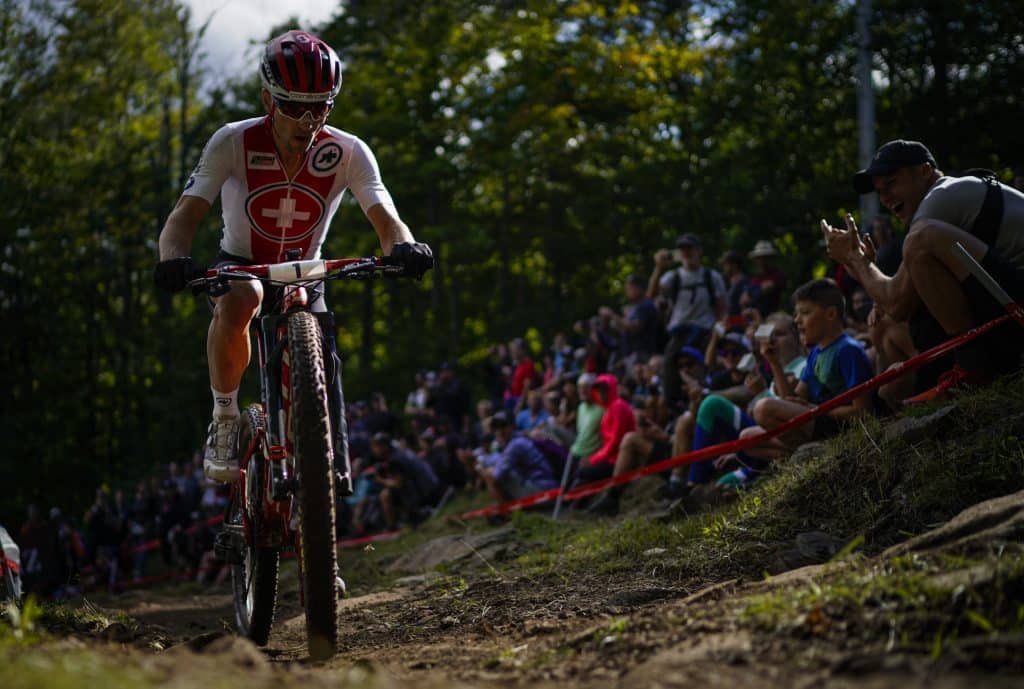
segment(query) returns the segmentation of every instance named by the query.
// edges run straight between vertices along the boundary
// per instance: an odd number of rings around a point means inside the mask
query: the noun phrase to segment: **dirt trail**
[[[542,580],[484,570],[452,586],[439,577],[412,577],[387,590],[343,600],[341,617],[343,648],[334,660],[313,665],[305,661],[305,630],[293,576],[283,578],[280,609],[269,645],[261,651],[229,635],[232,617],[230,597],[225,593],[188,594],[154,591],[135,592],[106,601],[106,607],[121,609],[141,625],[133,645],[147,653],[180,653],[182,648],[248,668],[245,672],[288,686],[372,682],[387,687],[475,686],[642,687],[855,687],[859,689],[920,687],[1024,687],[1024,637],[1005,636],[989,644],[963,641],[935,662],[925,648],[896,648],[869,616],[855,622],[862,611],[812,611],[783,630],[761,630],[744,617],[752,595],[795,592],[854,567],[849,560],[797,570],[760,582],[723,581],[700,586],[667,586],[649,571],[613,576],[596,575],[568,582],[550,578]],[[998,552],[995,567],[1021,562],[1020,530],[1024,511],[1024,493],[969,510],[942,530],[908,543],[902,550]],[[982,584],[996,572],[974,562],[970,567],[941,574],[947,585]],[[173,672],[190,671],[180,663]],[[1003,525],[995,539],[991,529]]]

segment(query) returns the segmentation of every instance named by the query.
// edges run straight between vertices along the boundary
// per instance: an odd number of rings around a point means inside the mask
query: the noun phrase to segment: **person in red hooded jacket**
[[[613,473],[621,442],[624,436],[637,428],[636,418],[631,406],[618,396],[618,379],[612,374],[601,374],[593,384],[592,393],[594,401],[605,409],[600,426],[600,432],[603,442],[599,449],[588,457],[582,460],[576,474],[575,486],[611,477]]]

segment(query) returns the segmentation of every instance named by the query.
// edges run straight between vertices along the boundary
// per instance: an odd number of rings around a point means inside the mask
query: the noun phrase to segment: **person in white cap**
[[[766,316],[778,310],[781,302],[782,293],[786,285],[786,276],[774,263],[779,254],[773,243],[769,240],[759,240],[752,251],[748,253],[748,257],[753,260],[757,267],[750,277],[751,291],[754,295],[752,302],[748,305],[758,309],[762,315]]]

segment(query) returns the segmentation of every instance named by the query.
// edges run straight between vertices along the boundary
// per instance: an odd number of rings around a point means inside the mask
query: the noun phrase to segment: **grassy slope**
[[[509,577],[521,575],[554,584],[581,576],[627,576],[646,567],[654,549],[662,581],[693,587],[733,578],[759,580],[800,532],[824,531],[868,556],[946,520],[972,504],[1024,488],[1024,452],[1018,439],[1024,434],[1024,376],[1017,376],[957,401],[955,410],[925,437],[910,442],[901,437],[886,441],[883,425],[872,419],[829,442],[824,450],[803,461],[781,463],[772,476],[731,503],[695,515],[655,520],[640,516],[612,522],[575,519],[553,522],[538,514],[514,514],[513,523],[528,551],[514,560],[493,564]],[[795,624],[843,619],[843,625],[826,626],[841,644],[843,635],[861,634],[937,654],[954,639],[993,640],[1000,634],[1024,632],[1024,548],[1012,546],[994,553],[974,552],[955,560],[947,556],[908,556],[881,563],[858,559],[839,573],[815,583],[767,593],[738,602],[734,610],[739,622],[757,629],[782,629]],[[54,650],[55,640],[38,627],[65,628],[88,624],[94,610],[57,608],[46,612],[36,630],[0,625],[0,659],[23,686],[76,684],[88,676],[102,686],[149,686],[160,682],[161,673],[128,666],[84,648]],[[467,526],[436,520],[400,539],[342,553],[341,565],[352,592],[386,587],[395,576],[385,567],[396,555],[439,535],[463,531]],[[943,573],[979,566],[995,568],[982,584],[966,587],[941,581]],[[445,510],[449,515],[468,508],[475,501],[459,501]],[[452,587],[454,578],[445,576],[438,586]],[[922,408],[911,413],[922,416],[935,409]]]

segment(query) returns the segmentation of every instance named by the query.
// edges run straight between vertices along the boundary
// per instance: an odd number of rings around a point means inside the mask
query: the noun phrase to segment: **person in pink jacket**
[[[593,386],[592,393],[594,401],[605,409],[600,426],[600,432],[603,442],[599,449],[588,457],[582,460],[576,474],[575,486],[607,478],[612,476],[620,445],[624,436],[637,428],[636,418],[630,404],[619,398],[617,378],[609,373],[598,376]]]

